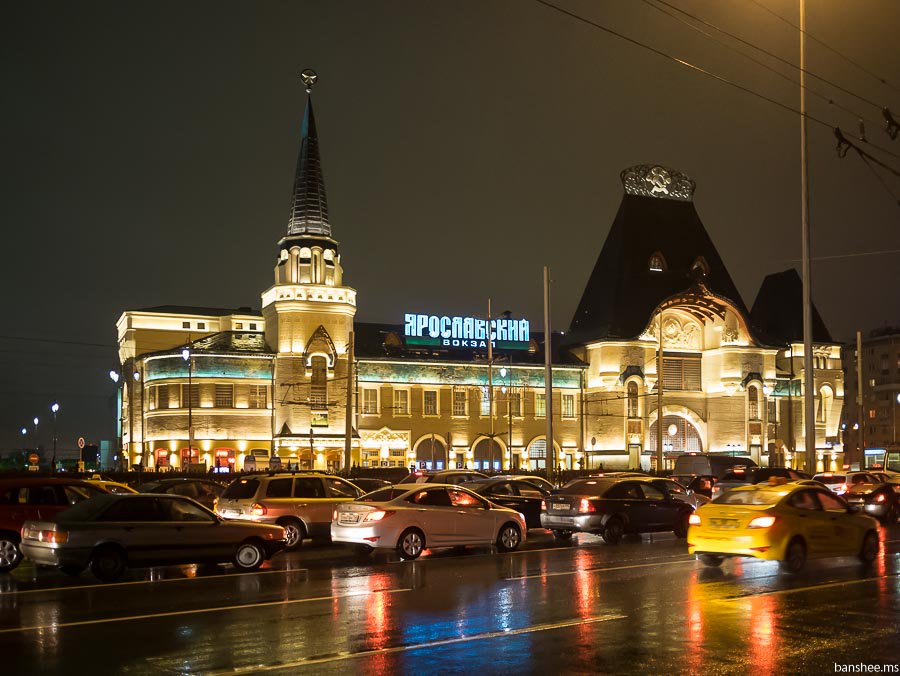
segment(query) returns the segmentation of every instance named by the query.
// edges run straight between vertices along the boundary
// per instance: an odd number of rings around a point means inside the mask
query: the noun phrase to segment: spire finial
[[[300,76],[303,83],[305,87],[307,94],[311,93],[312,88],[316,83],[318,76],[316,72],[313,69],[307,68],[302,71]]]

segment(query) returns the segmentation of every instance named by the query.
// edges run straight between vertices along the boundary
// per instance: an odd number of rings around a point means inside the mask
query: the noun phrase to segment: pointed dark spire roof
[[[584,291],[566,337],[568,342],[637,338],[645,329],[655,308],[663,301],[691,287],[696,275],[694,268],[699,265],[705,274],[704,283],[711,292],[730,301],[747,317],[749,313],[719,254],[701,221],[693,203],[694,182],[682,173],[656,165],[640,165],[623,171],[621,177],[625,191],[620,207]],[[651,270],[651,257],[659,270]]]
[[[319,153],[318,141],[311,96],[307,100],[301,131],[301,145],[296,170],[290,218],[288,226],[288,235],[323,235],[331,238],[331,228],[328,218],[328,210],[325,186]]]
[[[796,269],[792,268],[782,272],[765,276],[752,308],[751,319],[756,328],[767,340],[776,344],[786,344],[803,341],[802,296],[802,280]],[[813,332],[813,343],[830,343],[834,341],[814,304],[812,308]]]

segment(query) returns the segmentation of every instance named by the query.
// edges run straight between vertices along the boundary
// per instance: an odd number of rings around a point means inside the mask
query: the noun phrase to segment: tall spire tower
[[[301,130],[301,139],[286,237],[279,240],[274,284],[261,295],[267,342],[277,353],[274,396],[282,405],[275,408],[275,445],[280,448],[307,449],[299,458],[301,467],[321,466],[321,456],[328,458],[332,443],[343,450],[345,406],[338,406],[345,395],[349,341],[356,309],[356,290],[343,285],[343,269],[337,241],[332,237],[311,90],[317,79],[315,71],[304,70],[301,76],[308,95]]]

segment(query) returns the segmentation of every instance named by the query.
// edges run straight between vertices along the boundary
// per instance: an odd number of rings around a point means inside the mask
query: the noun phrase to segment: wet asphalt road
[[[705,569],[687,555],[685,543],[669,535],[645,536],[613,547],[592,536],[579,536],[570,544],[558,545],[543,531],[532,531],[526,548],[508,555],[482,550],[427,552],[416,562],[401,562],[391,554],[360,560],[343,547],[306,544],[300,552],[279,555],[258,573],[240,574],[227,567],[197,570],[194,566],[132,571],[124,583],[100,585],[87,573],[75,579],[25,563],[11,575],[0,576],[0,652],[3,674],[93,673],[98,674],[243,673],[688,673],[834,673],[834,663],[900,664],[900,525],[881,531],[883,549],[873,568],[863,569],[853,558],[811,561],[802,576],[780,575],[776,563],[730,560],[720,569]]]

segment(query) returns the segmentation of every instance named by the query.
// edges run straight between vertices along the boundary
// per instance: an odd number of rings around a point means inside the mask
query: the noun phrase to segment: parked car
[[[839,497],[826,489],[797,483],[776,482],[772,483],[737,487],[721,495],[691,515],[687,550],[707,566],[720,566],[725,557],[737,556],[779,561],[782,568],[790,572],[797,572],[803,568],[808,557],[843,556],[858,556],[864,564],[871,564],[877,555],[880,545],[875,520],[858,512]]]
[[[692,506],[665,493],[653,485],[654,478],[631,477],[605,478],[580,478],[571,481],[548,497],[541,518],[542,525],[551,530],[557,539],[568,539],[576,532],[587,532],[600,535],[609,544],[617,544],[625,533],[672,531],[679,537],[686,537],[689,516],[694,510]]]
[[[225,489],[215,508],[217,514],[227,519],[249,520],[282,526],[285,530],[286,550],[296,549],[307,538],[329,538],[333,510],[337,504],[355,499],[363,495],[363,491],[345,479],[324,474],[323,473],[277,473],[238,478]]]
[[[373,478],[366,478],[357,477],[349,479],[352,483],[365,493],[368,493],[383,488],[387,487],[392,485],[391,482],[383,479]]]
[[[486,498],[495,504],[512,509],[524,516],[527,528],[542,528],[540,518],[542,501],[549,495],[549,491],[544,489],[533,483],[524,479],[512,479],[500,477],[464,483],[460,485]]]
[[[133,494],[139,492],[125,484],[101,478],[90,478],[85,480],[86,482],[104,489],[108,492],[114,494]]]
[[[436,471],[416,470],[401,480],[397,485],[412,483],[433,483],[452,484],[456,485],[480,479],[489,478],[484,474],[471,470],[444,470]]]
[[[552,491],[555,487],[553,483],[542,477],[532,475],[516,474],[506,474],[504,475],[495,475],[491,478],[499,479],[522,480],[530,483],[545,491]]]
[[[897,490],[900,486],[896,484],[880,483],[853,483],[843,495],[848,504],[857,508],[862,512],[878,519],[883,525],[889,525],[897,522],[900,517],[900,494]]]
[[[792,469],[780,467],[753,467],[735,466],[732,470],[723,475],[712,487],[712,495],[713,499],[730,489],[740,486],[756,484],[767,482],[771,478],[782,478],[788,481],[794,481],[811,478],[808,474]]]
[[[813,479],[825,485],[837,495],[844,495],[853,485],[860,484],[878,484],[883,483],[872,473],[861,471],[851,471],[842,473],[826,472],[816,474]]]
[[[202,479],[178,478],[176,479],[165,479],[142,484],[137,487],[138,493],[145,493],[177,495],[194,499],[209,509],[213,509],[217,498],[224,492],[226,486],[213,481]]]
[[[753,460],[747,457],[736,457],[727,455],[693,452],[680,455],[675,459],[674,475],[711,475],[721,478],[736,466],[751,467],[758,466]]]
[[[76,504],[98,495],[105,495],[107,490],[81,480],[69,479],[37,478],[20,478],[0,480],[0,572],[10,571],[18,566],[22,558],[20,546],[22,526],[28,520],[51,519]]]
[[[524,517],[514,510],[494,504],[462,486],[439,484],[399,485],[371,493],[355,501],[337,505],[331,525],[332,541],[355,545],[360,554],[370,552],[374,549],[395,549],[403,560],[414,560],[426,549],[467,546],[494,545],[501,551],[513,551],[526,539],[526,525]]]
[[[77,575],[89,566],[93,574],[102,581],[113,581],[120,578],[127,568],[174,564],[231,562],[241,570],[252,571],[284,547],[284,530],[276,526],[223,520],[195,501],[175,495],[121,494],[100,496],[83,502],[51,519],[31,520],[24,523],[22,549],[24,555],[40,564],[58,567],[68,574]]]

